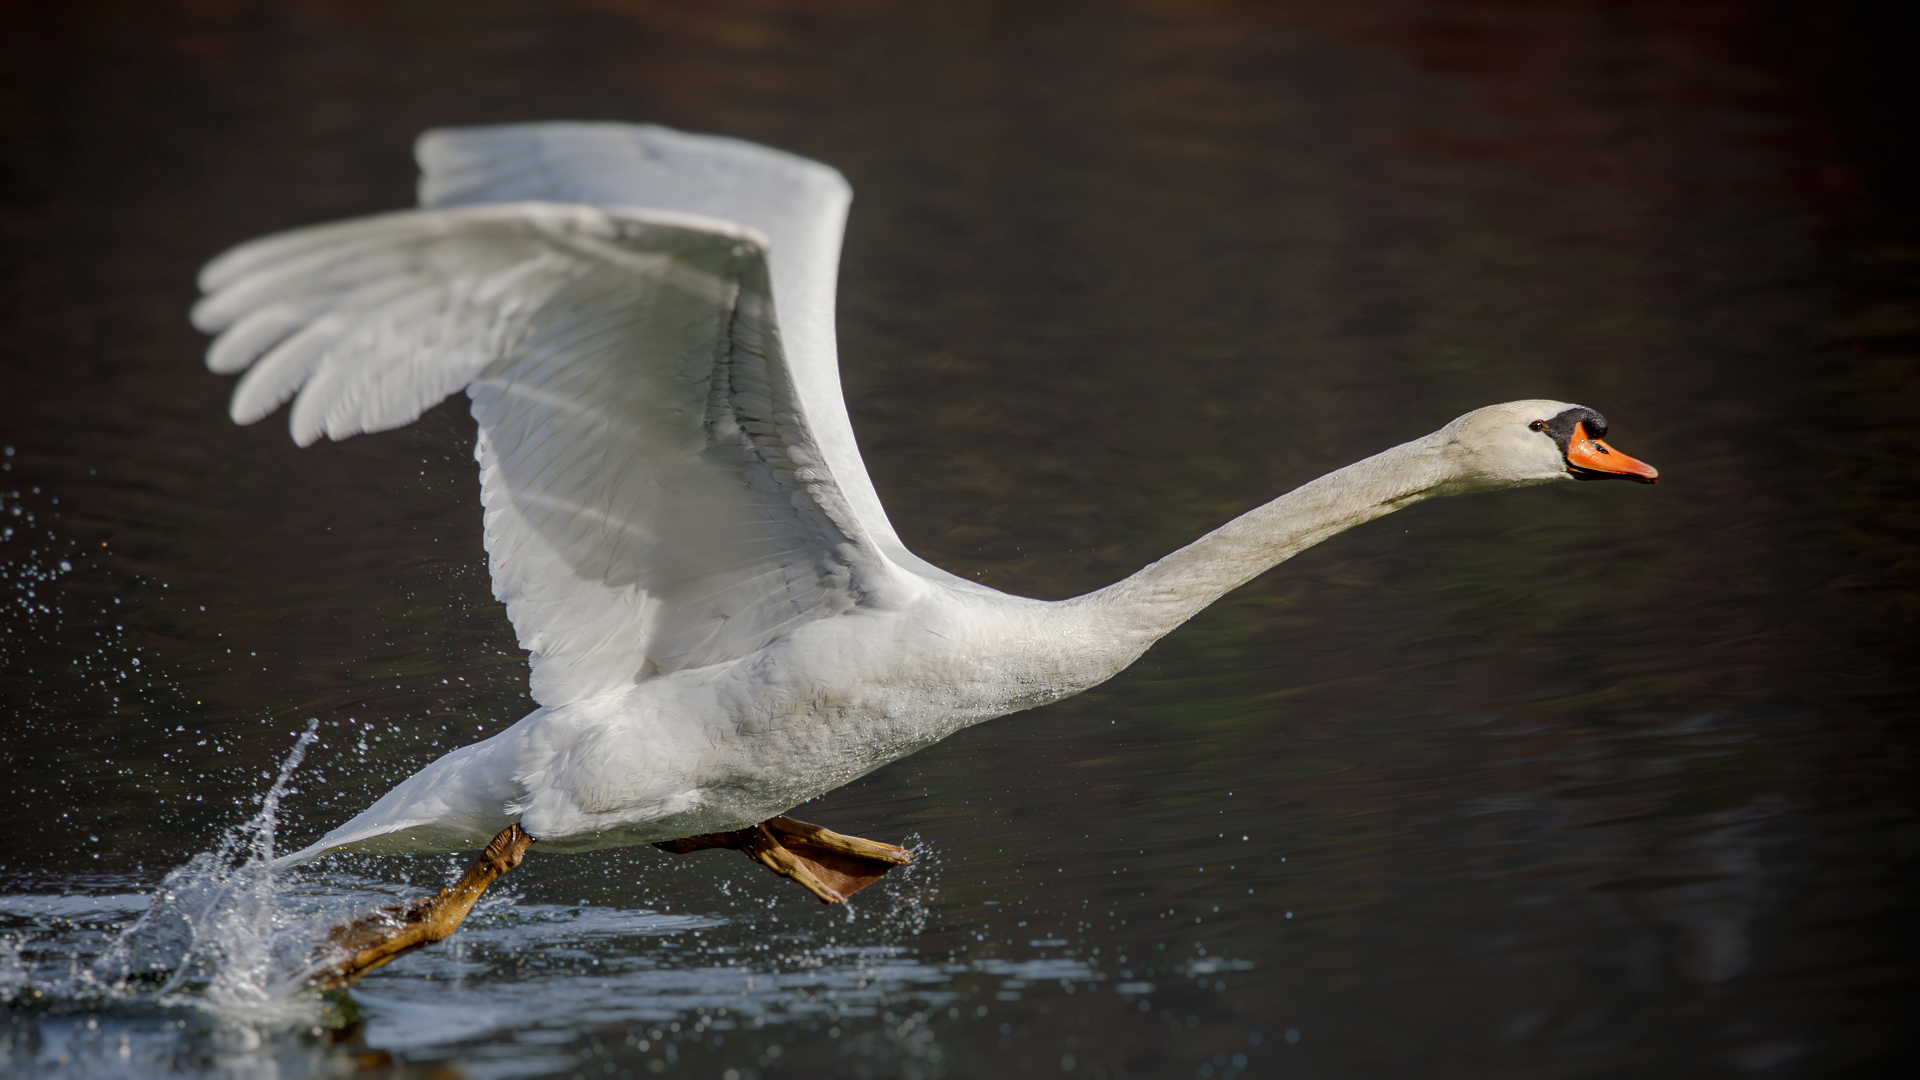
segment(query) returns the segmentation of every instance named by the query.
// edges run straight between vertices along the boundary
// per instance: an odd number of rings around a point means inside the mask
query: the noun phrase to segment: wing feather
[[[524,200],[647,208],[739,223],[769,239],[771,298],[779,310],[784,374],[811,433],[810,461],[830,468],[840,496],[861,523],[873,545],[897,567],[961,591],[990,591],[920,560],[899,542],[862,463],[840,390],[833,316],[839,254],[851,189],[838,172],[818,162],[735,139],[681,132],[653,125],[600,122],[547,122],[433,130],[421,135],[414,149],[422,171],[418,197],[422,206],[468,206]],[[750,372],[736,371],[737,387],[765,394]],[[759,423],[778,426],[776,417],[762,416]],[[773,429],[749,426],[754,435]]]
[[[743,657],[796,626],[884,600],[908,585],[862,525],[815,439],[782,346],[764,244],[739,226],[647,212],[545,204],[502,204],[393,214],[256,240],[211,263],[201,279],[211,293],[195,310],[196,324],[221,334],[208,353],[211,368],[244,372],[232,410],[246,423],[293,399],[291,428],[300,443],[404,425],[447,394],[466,388],[477,422],[486,543],[495,588],[533,661],[533,696],[549,706],[616,690],[636,680]]]

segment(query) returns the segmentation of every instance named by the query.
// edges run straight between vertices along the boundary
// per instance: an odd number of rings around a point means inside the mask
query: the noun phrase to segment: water
[[[0,702],[11,813],[0,857],[0,1073],[11,1075],[901,1076],[1829,1075],[1886,1071],[1913,1057],[1915,856],[1913,379],[1920,346],[1912,86],[1894,62],[1911,30],[1868,8],[1420,4],[1085,7],[528,6],[69,5],[8,19],[3,315],[0,389]],[[296,451],[277,420],[235,430],[185,317],[197,264],[235,240],[408,202],[407,140],[426,125],[560,116],[648,119],[767,141],[841,166],[857,189],[841,291],[848,398],[877,485],[906,542],[936,563],[1012,591],[1055,598],[1102,585],[1279,491],[1497,399],[1550,395],[1604,410],[1620,448],[1661,467],[1660,486],[1575,485],[1428,504],[1335,540],[1229,597],[1094,693],[970,730],[799,811],[838,830],[920,845],[921,861],[833,911],[730,853],[529,855],[455,935],[331,996],[297,987],[319,927],[449,882],[457,859],[344,859],[270,878],[263,852],[310,841],[445,749],[492,733],[527,711],[524,663],[485,585],[467,419],[445,407],[408,430]]]

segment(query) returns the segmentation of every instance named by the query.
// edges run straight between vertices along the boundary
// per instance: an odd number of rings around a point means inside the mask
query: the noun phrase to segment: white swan
[[[860,460],[838,385],[833,317],[838,251],[851,189],[829,167],[744,142],[620,124],[541,124],[428,132],[417,143],[422,208],[285,233],[239,246],[205,267],[194,324],[217,336],[206,361],[214,372],[246,372],[233,397],[232,418],[250,424],[292,398],[291,427],[299,444],[403,426],[453,391],[471,396],[492,582],[530,658],[537,709],[497,736],[446,754],[287,862],[301,862],[337,848],[453,850],[494,839],[497,870],[511,867],[528,840],[565,850],[649,842],[739,847],[833,901],[902,858],[897,849],[788,822],[781,813],[974,723],[1063,698],[1104,681],[1224,592],[1339,531],[1430,497],[1604,475],[1653,482],[1655,470],[1607,447],[1599,413],[1560,401],[1516,401],[1474,411],[1425,436],[1309,483],[1103,590],[1058,603],[1011,596],[944,572],[907,552],[890,525]],[[822,852],[880,859],[871,875],[834,865]],[[775,844],[804,856],[797,870]]]

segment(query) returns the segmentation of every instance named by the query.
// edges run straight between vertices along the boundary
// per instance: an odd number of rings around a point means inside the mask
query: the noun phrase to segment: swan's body
[[[251,423],[294,395],[293,432],[300,443],[404,425],[452,391],[472,396],[494,586],[532,658],[536,710],[496,737],[446,754],[291,861],[347,846],[443,850],[480,844],[514,822],[548,848],[591,848],[745,829],[972,724],[1077,693],[1118,673],[1155,641],[1228,590],[1325,537],[1425,498],[1605,474],[1652,480],[1653,470],[1605,447],[1599,414],[1557,401],[1497,404],[1291,492],[1106,589],[1059,603],[1013,597],[948,574],[905,551],[864,472],[839,392],[831,321],[839,239],[850,192],[832,169],[752,145],[638,126],[541,125],[428,133],[419,144],[424,209],[271,237],[236,249],[207,268],[196,323],[221,335],[208,356],[215,371],[250,370],[235,395],[234,418]]]

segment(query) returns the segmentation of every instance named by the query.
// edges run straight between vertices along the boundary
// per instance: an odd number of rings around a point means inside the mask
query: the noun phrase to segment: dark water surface
[[[1916,1055],[1915,517],[1920,286],[1911,83],[1894,80],[1914,29],[1867,6],[1720,3],[1008,4],[178,2],[5,7],[4,296],[0,316],[0,687],[9,814],[0,859],[0,1071],[18,1075],[710,1076],[1820,1076],[1876,1074]],[[164,877],[250,818],[300,731],[320,727],[278,819],[283,842],[304,844],[443,751],[499,729],[527,711],[523,661],[487,588],[464,401],[402,431],[296,451],[279,419],[236,430],[185,317],[198,264],[237,240],[411,202],[410,138],[428,125],[566,117],[649,120],[768,142],[839,166],[857,189],[841,285],[844,382],[871,472],[906,542],[935,563],[1018,593],[1058,598],[1104,584],[1287,488],[1495,400],[1555,396],[1603,409],[1621,448],[1661,466],[1661,485],[1566,485],[1428,504],[1334,540],[1226,598],[1113,682],[1072,701],[976,727],[799,811],[845,832],[924,843],[922,863],[833,912],[735,857],[623,852],[531,858],[457,936],[334,996],[262,991],[234,922],[173,987],[88,981]],[[454,860],[344,860],[280,886],[256,924],[438,886]]]

